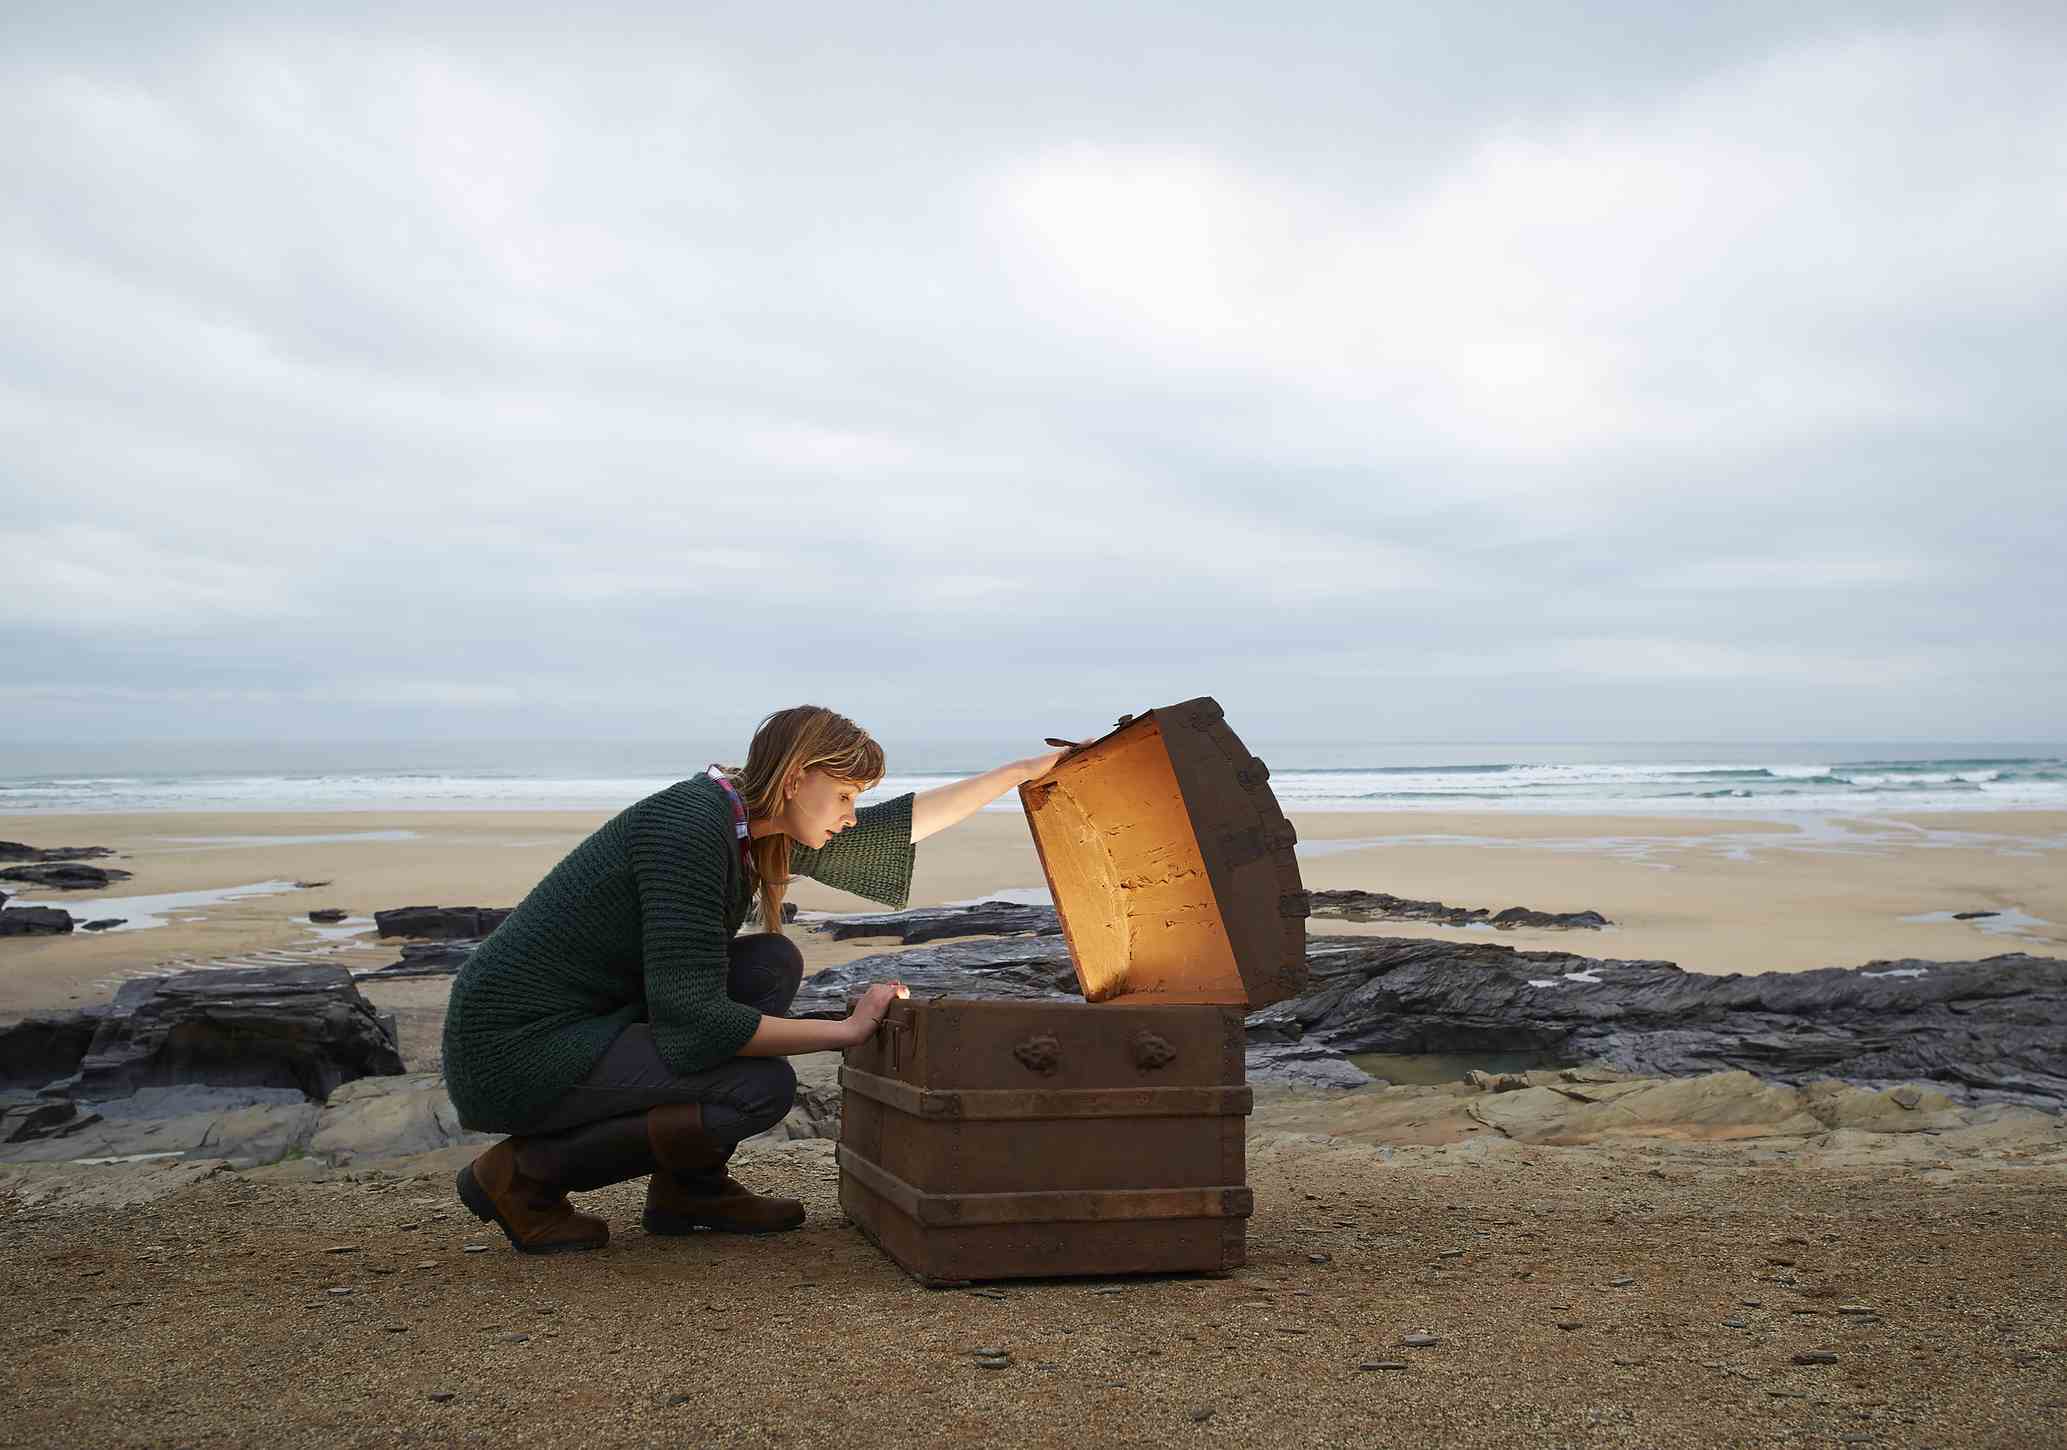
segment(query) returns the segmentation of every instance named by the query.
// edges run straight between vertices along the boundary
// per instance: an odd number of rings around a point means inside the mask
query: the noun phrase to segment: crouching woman
[[[799,874],[893,907],[907,902],[916,841],[958,822],[1010,787],[1046,773],[1061,752],[1032,757],[947,786],[857,809],[855,799],[884,776],[883,751],[858,725],[827,709],[804,705],[768,716],[754,734],[743,770],[712,768],[637,802],[601,827],[553,869],[478,949],[454,981],[442,1043],[447,1086],[464,1127],[510,1134],[457,1173],[458,1196],[479,1218],[496,1221],[519,1251],[538,1253],[603,1248],[608,1223],[574,1209],[566,1196],[651,1174],[642,1223],[649,1234],[678,1235],[701,1229],[756,1233],[796,1228],[805,1217],[799,1201],[753,1194],[726,1171],[736,1144],[777,1124],[791,1107],[796,1081],[786,1055],[849,1047],[873,1033],[897,984],[872,985],[843,1021],[786,1018],[802,976],[802,956],[781,930],[786,884]],[[756,901],[763,931],[737,935]]]

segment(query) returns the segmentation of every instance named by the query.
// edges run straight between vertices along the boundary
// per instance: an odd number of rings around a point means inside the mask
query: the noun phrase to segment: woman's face
[[[804,772],[783,810],[783,831],[793,840],[808,848],[822,847],[835,835],[855,823],[855,801],[862,789],[854,782],[842,780],[814,767]]]

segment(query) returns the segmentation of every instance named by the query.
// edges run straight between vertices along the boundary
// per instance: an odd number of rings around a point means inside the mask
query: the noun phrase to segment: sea
[[[2067,743],[1688,742],[1567,744],[1416,742],[1308,743],[1248,741],[1271,768],[1271,786],[1286,811],[1425,811],[1660,815],[1712,817],[1886,812],[2067,809]],[[0,745],[0,813],[269,812],[618,809],[737,751],[662,742],[199,743],[185,741],[114,746]],[[927,789],[1029,752],[1026,742],[885,742],[893,770],[871,796]],[[1009,792],[989,809],[1017,811]]]

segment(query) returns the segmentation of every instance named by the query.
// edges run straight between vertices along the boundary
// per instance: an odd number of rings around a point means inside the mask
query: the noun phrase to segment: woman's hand
[[[1024,774],[1022,783],[1032,782],[1046,776],[1072,747],[1052,749],[1030,757],[1018,763]]]
[[[872,984],[856,1004],[846,1021],[849,1035],[848,1045],[860,1045],[872,1036],[891,1002],[906,994],[902,984],[894,982]]]

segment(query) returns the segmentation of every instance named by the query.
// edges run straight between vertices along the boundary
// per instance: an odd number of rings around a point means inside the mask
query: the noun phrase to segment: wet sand
[[[1359,888],[1468,906],[1603,911],[1617,926],[1603,932],[1476,931],[1401,923],[1362,926],[1316,920],[1314,930],[1481,939],[1602,956],[1665,958],[1702,972],[1790,970],[1907,956],[1957,961],[2017,950],[2067,957],[2067,812],[2010,812],[1829,819],[1823,822],[1403,813],[1317,813],[1298,817],[1304,881],[1314,889]],[[100,894],[20,889],[21,899],[63,905],[78,917],[87,901],[312,880],[331,883],[178,911],[163,928],[0,941],[0,1018],[105,997],[124,976],[273,952],[315,953],[339,946],[307,924],[309,909],[338,906],[359,915],[407,904],[511,905],[606,816],[601,811],[0,816],[0,837],[37,845],[108,844],[136,878]],[[1043,882],[1025,824],[1017,814],[985,813],[920,845],[913,903],[962,901]],[[795,934],[812,967],[880,950],[880,942],[833,943],[803,930]],[[792,895],[805,910],[868,910],[871,904],[804,880]],[[2021,911],[2019,931],[1988,930],[2002,922],[1905,922],[1904,917],[1972,910]],[[368,935],[339,958],[363,967],[395,958]]]

